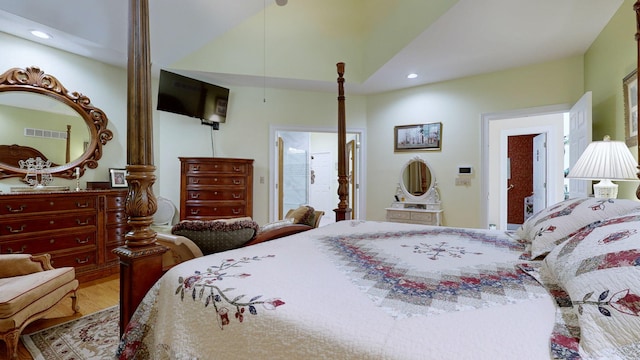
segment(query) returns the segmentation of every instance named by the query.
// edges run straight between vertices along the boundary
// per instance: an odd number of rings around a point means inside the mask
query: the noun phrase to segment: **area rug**
[[[119,342],[119,307],[115,306],[80,318],[26,335],[21,336],[23,343],[35,360],[77,360],[100,359],[113,359]]]

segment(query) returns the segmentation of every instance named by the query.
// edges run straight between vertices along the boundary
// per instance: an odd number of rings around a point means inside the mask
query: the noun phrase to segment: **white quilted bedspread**
[[[462,229],[379,222],[344,221],[278,240],[195,259],[172,268],[148,293],[132,319],[120,345],[120,357],[142,359],[497,359],[550,359],[549,338],[554,324],[555,306],[545,290],[530,277],[516,269],[523,247],[499,231]]]

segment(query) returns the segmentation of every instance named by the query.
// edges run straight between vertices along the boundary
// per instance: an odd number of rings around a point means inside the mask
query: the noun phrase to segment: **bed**
[[[133,228],[126,238],[126,246],[116,249],[121,262],[121,341],[117,355],[122,359],[242,358],[281,359],[640,359],[640,228],[640,211],[637,200],[578,198],[562,201],[530,217],[517,232],[350,220],[344,146],[338,145],[338,204],[335,224],[246,247],[205,256],[176,265],[162,276],[161,257],[165,249],[155,243],[155,235],[147,229],[154,211],[152,151],[151,135],[147,15],[147,0],[130,0],[130,5],[129,92],[130,133],[128,147],[129,196],[127,212]],[[345,144],[343,64],[338,63],[338,144]],[[640,14],[640,0],[634,8]]]
[[[590,284],[580,283],[580,291],[593,286],[594,299],[579,296],[585,302],[574,306],[567,304],[568,293],[561,286],[571,286],[575,276],[559,274],[584,260],[585,254],[567,260],[568,247],[563,245],[576,234],[602,238],[603,232],[626,244],[617,253],[629,250],[639,241],[640,204],[636,201],[586,198],[564,201],[536,215],[517,232],[350,220],[336,223],[283,238],[190,260],[172,268],[147,293],[125,330],[119,350],[120,359],[210,358],[313,359],[444,359],[577,359],[582,354],[592,354],[592,358],[630,358],[629,354],[640,354],[640,323],[637,319],[640,302],[623,291],[640,283],[640,275],[634,266],[624,266],[622,261],[599,260],[594,254],[588,254]],[[602,272],[595,263],[606,263],[605,272],[613,268],[622,281]],[[603,309],[608,312],[615,324],[600,324]],[[577,310],[593,318],[587,323],[577,323]],[[556,258],[556,263],[544,263],[549,256]],[[583,341],[588,341],[590,348],[582,349]],[[632,334],[620,334],[623,328]],[[611,291],[603,298],[603,290]]]

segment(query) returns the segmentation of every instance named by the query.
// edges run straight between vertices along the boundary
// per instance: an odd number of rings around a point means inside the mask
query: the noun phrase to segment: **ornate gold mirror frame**
[[[85,122],[90,133],[90,141],[84,153],[78,158],[66,163],[55,166],[50,169],[52,176],[70,179],[75,178],[75,168],[79,168],[81,176],[87,168],[95,169],[98,165],[98,161],[102,156],[102,146],[114,137],[112,132],[107,129],[108,119],[102,110],[93,106],[87,96],[77,92],[70,92],[53,76],[45,73],[37,67],[27,67],[26,69],[12,68],[0,75],[0,92],[8,92],[13,91],[34,93],[47,96],[63,103],[71,108],[81,116]],[[0,178],[19,177],[25,176],[27,170],[0,162]]]

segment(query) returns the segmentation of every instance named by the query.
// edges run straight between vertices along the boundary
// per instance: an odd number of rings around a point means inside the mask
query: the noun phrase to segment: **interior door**
[[[325,212],[325,216],[331,214],[335,205],[333,200],[335,197],[331,192],[331,181],[333,181],[332,160],[332,154],[328,152],[322,152],[318,153],[312,153],[310,164],[310,188],[309,205],[313,207],[316,210],[320,210]]]
[[[546,133],[542,133],[533,138],[533,212],[534,214],[546,207],[547,189],[546,190],[547,173],[546,169],[547,151],[546,142],[547,138]]]
[[[592,140],[592,93],[587,91],[580,99],[570,110],[569,153],[569,170],[576,163],[580,156]],[[577,180],[571,179],[569,182],[569,198],[588,196],[591,181],[585,180]]]

